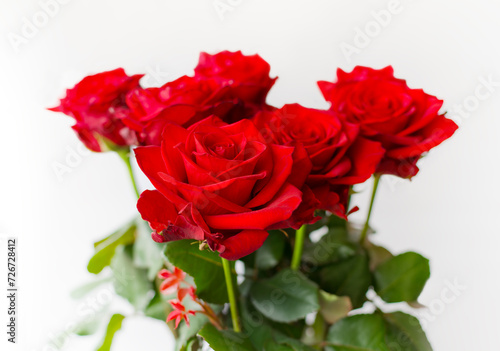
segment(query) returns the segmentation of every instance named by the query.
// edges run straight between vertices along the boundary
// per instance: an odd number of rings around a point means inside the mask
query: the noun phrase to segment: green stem
[[[117,151],[118,154],[122,160],[123,160],[127,167],[129,174],[133,187],[134,191],[138,199],[140,197],[140,193],[137,186],[134,175],[131,163],[131,154],[130,150],[125,150],[121,151]]]
[[[221,257],[224,272],[226,283],[227,291],[229,299],[230,305],[231,314],[233,326],[234,331],[238,333],[241,332],[240,319],[239,321],[238,309],[235,291],[231,274],[231,269],[229,261]]]
[[[360,243],[363,244],[366,238],[368,231],[369,227],[369,223],[373,207],[376,194],[381,176],[379,173],[374,176],[374,180],[372,192],[369,209],[368,211],[367,218],[361,233],[360,239]]]
[[[296,231],[296,234],[294,248],[291,265],[291,269],[294,270],[298,270],[300,266],[302,255],[303,247],[306,231],[306,226],[304,225]]]

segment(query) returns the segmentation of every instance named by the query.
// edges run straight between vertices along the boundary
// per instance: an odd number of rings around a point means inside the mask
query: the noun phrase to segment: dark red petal
[[[406,159],[395,159],[384,157],[377,167],[376,173],[383,174],[388,174],[397,176],[403,178],[411,178],[416,175],[419,171],[419,169],[416,165],[419,159],[419,157],[410,158]]]
[[[312,169],[312,164],[306,151],[302,144],[300,144],[295,147],[293,154],[293,164],[291,172],[289,177],[287,181],[298,188],[301,189]]]
[[[220,255],[222,257],[229,260],[236,260],[248,255],[252,253],[261,247],[268,236],[268,232],[264,230],[244,230],[239,233],[228,238],[222,241],[222,244],[224,248]]]
[[[176,146],[185,142],[189,133],[184,128],[172,123],[168,123],[163,130],[161,148],[161,153],[164,166],[167,171],[165,172],[179,181],[184,181],[186,178],[186,173],[183,159],[177,147]],[[156,160],[156,162],[161,162],[160,160]]]
[[[160,147],[154,146],[146,146],[144,147],[137,147],[134,151],[138,164],[142,171],[149,179],[152,182],[156,189],[160,190],[163,182],[159,176],[159,172],[167,173],[167,170],[163,162],[162,157],[161,151]]]
[[[301,202],[302,194],[297,188],[289,184],[285,184],[273,200],[264,208],[254,211],[236,214],[205,216],[205,221],[210,228],[234,230],[243,229],[266,229],[274,224],[288,219]]]
[[[443,116],[437,116],[432,123],[428,125],[421,131],[418,133],[423,136],[423,141],[416,145],[393,149],[387,152],[388,157],[400,159],[401,158],[405,158],[416,157],[438,145],[453,135],[458,128],[458,126],[451,120]]]
[[[205,214],[211,214],[233,212],[233,213],[246,212],[250,211],[245,207],[240,206],[214,193],[209,192],[200,187],[195,186],[177,181],[172,177],[161,172],[160,176],[165,183],[168,184],[178,192],[186,202],[191,203],[196,209]]]
[[[321,204],[309,187],[306,185],[301,188],[303,193],[302,197],[302,201],[298,208],[295,210],[290,218],[286,220],[273,225],[270,229],[277,229],[290,228],[299,229],[302,225],[307,224],[312,224],[322,218],[318,216],[314,216],[315,211],[321,208]]]
[[[260,190],[258,194],[247,203],[244,207],[251,208],[261,206],[271,200],[285,183],[291,172],[293,164],[293,160],[292,156],[294,148],[276,145],[271,145],[270,149],[272,156],[273,163],[272,168],[272,173],[270,178],[266,185]],[[256,171],[261,171],[258,169],[258,165]]]
[[[351,185],[361,183],[370,178],[375,171],[378,164],[384,155],[385,151],[380,143],[369,140],[365,138],[359,137],[351,147],[348,152],[349,157],[351,161],[351,169],[348,174],[338,179],[335,179],[328,181],[332,184],[344,184]]]
[[[237,205],[242,206],[246,208],[244,205],[248,202],[254,186],[257,181],[266,177],[266,172],[261,172],[263,173],[244,176],[231,179],[214,184],[201,187],[205,190],[213,194],[216,194],[221,197]]]
[[[160,232],[168,227],[170,224],[175,222],[178,216],[178,213],[174,205],[168,200],[158,191],[154,190],[155,191],[146,190],[141,195],[137,203],[137,208],[143,219],[148,222],[153,230]],[[167,276],[163,277],[167,279]]]

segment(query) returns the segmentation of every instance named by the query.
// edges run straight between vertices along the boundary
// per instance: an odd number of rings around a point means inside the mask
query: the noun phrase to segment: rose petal
[[[237,234],[230,237],[221,242],[224,248],[220,255],[222,257],[229,260],[236,260],[248,255],[252,253],[261,247],[268,236],[268,232],[264,230],[243,230]]]
[[[285,184],[272,201],[265,207],[259,210],[237,214],[205,216],[205,220],[208,226],[212,228],[229,230],[233,229],[265,229],[278,222],[288,219],[301,202],[302,194],[297,188],[289,184]]]

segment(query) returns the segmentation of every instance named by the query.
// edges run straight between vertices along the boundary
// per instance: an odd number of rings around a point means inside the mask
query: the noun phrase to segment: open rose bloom
[[[378,337],[376,350],[400,350],[398,332],[410,327],[413,337],[404,350],[431,350],[430,346],[415,318],[402,312],[346,315],[367,303],[366,292],[371,288],[386,302],[416,302],[429,275],[427,259],[413,252],[393,256],[389,251],[371,243],[369,222],[379,179],[384,175],[412,178],[419,170],[416,164],[422,156],[451,136],[458,128],[441,110],[443,102],[420,89],[410,88],[404,80],[395,77],[392,67],[377,69],[357,66],[350,73],[339,69],[335,80],[317,82],[330,107],[327,111],[292,103],[277,107],[268,104],[267,95],[277,80],[270,75],[270,65],[259,56],[225,51],[214,55],[202,53],[193,74],[180,77],[160,87],[145,88],[140,85],[141,75],[128,76],[120,69],[89,76],[72,88],[53,111],[63,112],[75,119],[74,130],[89,149],[96,152],[117,151],[129,163],[125,155],[135,155],[139,168],[154,187],[141,191],[137,204],[138,213],[151,229],[144,237],[144,222],[135,221],[96,245],[96,255],[89,264],[89,272],[98,273],[106,266],[144,270],[131,276],[144,278],[147,289],[133,291],[156,291],[155,297],[141,307],[147,316],[156,305],[160,317],[173,327],[196,328],[187,342],[193,350],[205,341],[216,349],[222,340],[228,341],[228,327],[239,335],[238,350],[312,350],[375,349],[371,340],[356,337],[371,328]],[[370,205],[356,203],[355,186],[374,178],[374,185]],[[367,206],[368,216],[363,226],[348,223],[349,215],[359,206]],[[232,260],[243,262],[244,269],[238,272],[245,288],[237,295]],[[315,326],[329,331],[313,338],[305,336],[313,325],[305,318],[315,314]],[[253,314],[260,320],[259,333],[250,333],[248,319]],[[314,240],[309,235],[318,228],[325,232]],[[128,294],[121,295],[136,303],[137,296]],[[120,258],[129,258],[132,266],[121,263]],[[230,301],[230,312],[221,306]]]

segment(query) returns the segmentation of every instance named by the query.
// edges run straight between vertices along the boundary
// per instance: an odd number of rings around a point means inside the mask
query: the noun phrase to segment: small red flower
[[[195,291],[194,287],[190,286],[189,288],[182,288],[178,289],[177,294],[178,300],[181,301],[185,298],[186,295],[189,295],[192,299],[193,301],[197,301],[198,299],[195,293]]]
[[[186,275],[183,271],[176,267],[174,267],[174,271],[173,273],[163,268],[158,274],[159,279],[165,279],[160,286],[160,290],[162,293],[167,295],[179,290],[180,285],[184,280]]]
[[[180,321],[184,319],[187,325],[189,326],[189,319],[188,315],[195,315],[197,311],[190,310],[186,310],[186,308],[182,305],[180,301],[176,300],[172,300],[168,302],[173,306],[174,310],[168,315],[167,319],[167,323],[168,322],[175,319],[175,328],[177,328],[180,322]]]

